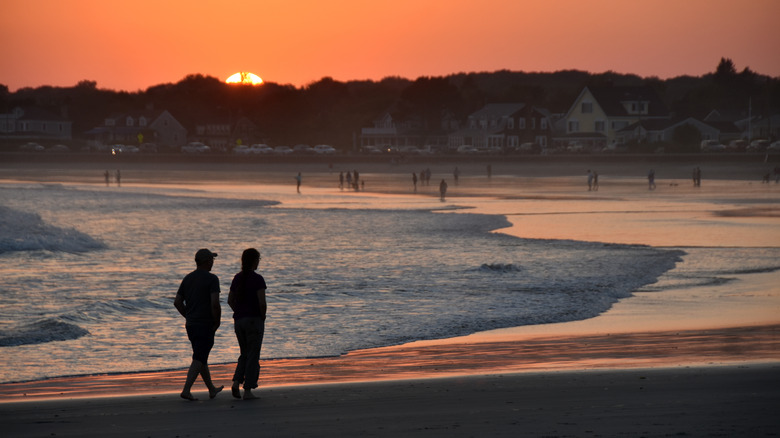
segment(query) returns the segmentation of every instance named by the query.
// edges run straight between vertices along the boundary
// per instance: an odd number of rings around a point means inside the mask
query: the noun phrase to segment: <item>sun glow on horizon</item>
[[[247,72],[238,72],[229,77],[225,82],[231,84],[259,85],[263,83],[263,79],[253,73]]]

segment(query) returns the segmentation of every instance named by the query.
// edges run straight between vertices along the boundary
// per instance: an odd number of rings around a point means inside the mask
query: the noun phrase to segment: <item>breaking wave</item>
[[[45,223],[38,214],[16,210],[0,205],[0,254],[11,252],[44,250],[62,252],[84,252],[107,248],[104,243],[72,228],[62,228]]]

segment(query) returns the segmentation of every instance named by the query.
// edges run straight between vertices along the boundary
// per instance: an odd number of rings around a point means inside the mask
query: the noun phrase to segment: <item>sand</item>
[[[177,397],[185,371],[75,377],[0,385],[0,423],[10,436],[217,436],[247,433],[275,436],[334,436],[338,435],[423,436],[760,436],[777,434],[780,424],[775,413],[780,397],[780,293],[778,272],[742,275],[728,286],[747,293],[724,294],[714,286],[658,293],[640,293],[618,303],[605,314],[587,321],[499,330],[465,337],[353,352],[337,358],[262,361],[260,401],[234,401],[227,392],[210,401],[187,402]],[[228,165],[123,163],[123,186],[169,185],[208,191],[235,190],[245,186],[248,194],[261,188],[268,192],[294,190],[292,174],[304,172],[302,203],[345,196],[334,187],[338,171],[356,168],[366,180],[366,192],[352,194],[361,204],[411,202],[420,205],[468,207],[470,211],[506,214],[513,227],[500,231],[524,237],[607,241],[665,246],[776,246],[780,244],[780,185],[760,183],[760,175],[772,166],[762,162],[702,162],[704,185],[694,189],[689,180],[691,163],[587,162],[587,158],[570,162],[494,163],[492,179],[484,174],[486,162],[458,164],[463,174],[457,186],[451,180],[452,164],[311,164]],[[71,164],[0,163],[0,179],[73,184],[102,184],[102,163]],[[412,193],[411,172],[432,166],[435,180],[450,179],[447,203],[439,203],[435,184]],[[587,192],[583,167],[598,169],[601,176],[599,192]],[[219,384],[229,384],[231,365],[214,365],[212,373]],[[656,168],[658,188],[649,192],[644,176],[649,166]],[[194,394],[207,399],[205,389],[198,381]]]

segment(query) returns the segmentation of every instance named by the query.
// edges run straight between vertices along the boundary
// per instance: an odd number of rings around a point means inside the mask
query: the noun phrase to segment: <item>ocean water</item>
[[[729,272],[758,272],[778,269],[778,249],[696,248],[694,260],[676,268],[685,252],[681,249],[571,241],[522,239],[495,231],[510,225],[503,216],[411,205],[348,206],[338,201],[304,203],[293,197],[229,191],[211,192],[173,188],[112,188],[49,184],[0,184],[0,382],[21,381],[57,376],[180,368],[188,366],[191,354],[182,319],[171,304],[181,278],[194,269],[194,252],[203,246],[219,253],[213,271],[221,278],[223,321],[209,362],[232,363],[238,354],[226,297],[231,278],[238,271],[241,251],[256,246],[263,254],[259,271],[267,278],[269,310],[261,358],[328,357],[356,349],[393,345],[416,340],[450,337],[497,328],[585,319],[596,316],[633,292],[726,281]]]

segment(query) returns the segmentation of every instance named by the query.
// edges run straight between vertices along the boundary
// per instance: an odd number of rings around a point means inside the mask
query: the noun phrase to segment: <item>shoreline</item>
[[[599,316],[583,321],[502,329],[465,336],[350,352],[345,355],[327,358],[263,361],[263,365],[298,377],[313,367],[319,370],[282,385],[300,385],[318,381],[336,382],[381,380],[372,370],[381,362],[398,361],[398,368],[388,374],[390,379],[524,371],[676,366],[763,361],[780,362],[778,343],[778,317],[761,320],[762,325],[750,324],[750,316],[719,319],[722,309],[708,309],[695,325],[678,329],[704,341],[699,346],[689,345],[688,357],[671,348],[652,357],[642,357],[643,346],[676,342],[674,332],[660,329],[652,310],[668,291],[636,293]],[[780,189],[749,178],[763,164],[719,164],[729,179],[708,179],[700,191],[687,186],[689,162],[677,165],[667,172],[679,179],[648,193],[642,173],[648,164],[643,162],[607,167],[600,192],[584,192],[582,163],[522,164],[502,173],[496,164],[492,180],[481,175],[483,163],[465,167],[461,186],[450,185],[452,195],[446,206],[464,206],[475,213],[502,214],[513,224],[502,232],[525,238],[555,238],[602,241],[673,248],[695,244],[691,234],[670,236],[656,233],[668,221],[695,221],[711,227],[714,205],[734,212],[732,204],[767,207],[770,215],[750,214],[724,216],[730,235],[717,235],[719,245],[780,245],[780,235],[756,232],[756,224],[770,228],[776,225]],[[123,172],[123,187],[177,186],[207,192],[240,186],[249,194],[258,187],[271,187],[278,192],[292,188],[291,166],[267,165],[259,169],[224,172],[204,169],[205,164],[187,164],[172,172],[153,165]],[[156,391],[175,392],[183,375],[179,369],[170,371],[67,377],[0,385],[0,392],[8,399],[36,399],[40,397],[78,397],[85,394],[127,392],[129,388],[157,387]],[[435,183],[412,195],[406,171],[412,166],[405,165],[379,165],[361,173],[369,180],[366,191],[353,194],[363,200],[373,197],[397,197],[436,206]],[[68,169],[30,164],[16,168],[13,162],[8,169],[0,165],[0,181],[102,185],[102,172],[84,174],[85,168]],[[334,186],[338,170],[310,163],[303,183],[306,190],[322,196],[343,196]],[[612,360],[580,354],[560,361],[561,352],[568,351],[577,340],[587,343],[612,344]],[[750,284],[755,275],[742,276],[740,288],[764,288],[778,277],[776,270],[758,284]],[[528,342],[536,346],[536,363],[508,353],[513,350],[524,351]],[[366,368],[342,375],[325,372],[335,362],[342,369],[366,363]],[[630,219],[632,232],[623,237],[614,235],[614,225]],[[744,349],[739,355],[724,350],[736,338],[743,339]],[[632,219],[652,206],[655,223]],[[231,364],[216,365],[211,374],[229,376]],[[633,355],[622,356],[620,339],[633,345]],[[552,236],[543,234],[551,217],[556,221]],[[452,162],[434,167],[440,178]],[[648,326],[631,329],[628,322],[648,321]],[[779,301],[775,295],[761,298],[775,307]],[[473,360],[477,357],[493,357],[491,364]],[[193,174],[202,176],[199,184],[191,184]],[[414,354],[423,358],[424,367],[414,360]],[[522,212],[529,210],[540,212],[532,217]],[[290,186],[278,183],[289,178]],[[745,203],[746,192],[753,198]],[[630,240],[641,235],[642,242]]]

